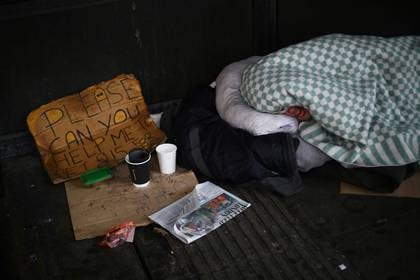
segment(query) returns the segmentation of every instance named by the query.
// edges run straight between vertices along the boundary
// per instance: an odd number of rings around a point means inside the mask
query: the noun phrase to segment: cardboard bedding
[[[358,166],[362,167],[379,166],[397,166],[419,161],[420,125],[420,37],[411,36],[390,38],[384,38],[372,36],[354,36],[339,34],[331,34],[281,49],[261,59],[255,64],[247,67],[242,76],[241,93],[245,101],[252,107],[261,112],[272,113],[282,112],[290,106],[302,106],[308,108],[313,120],[301,123],[298,133],[302,138],[345,166]]]

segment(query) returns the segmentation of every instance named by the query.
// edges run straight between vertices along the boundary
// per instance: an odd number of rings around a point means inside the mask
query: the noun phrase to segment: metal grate
[[[299,221],[292,217],[283,204],[281,197],[269,192],[249,189],[241,189],[225,188],[253,204],[251,207],[241,214],[208,235],[187,246],[169,234],[165,236],[173,255],[172,265],[162,269],[162,262],[158,261],[154,264],[149,262],[147,266],[153,279],[198,279],[337,279],[358,279],[357,273],[355,273],[338,253],[333,256],[327,256],[313,243],[299,224]],[[146,241],[138,237],[136,244],[144,255],[146,262],[148,252],[152,247],[145,246]],[[347,268],[342,272],[337,266],[343,262]]]

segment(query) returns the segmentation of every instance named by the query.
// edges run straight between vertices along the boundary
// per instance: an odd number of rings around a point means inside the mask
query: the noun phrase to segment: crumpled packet
[[[128,221],[113,228],[108,231],[104,238],[99,244],[100,246],[113,248],[118,246],[125,242],[133,242],[135,230],[135,225],[133,221]]]

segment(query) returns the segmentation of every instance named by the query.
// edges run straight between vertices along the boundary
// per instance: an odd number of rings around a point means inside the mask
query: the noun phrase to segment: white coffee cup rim
[[[161,153],[166,153],[173,152],[177,150],[177,146],[175,144],[169,143],[165,143],[158,145],[156,148],[156,152]]]
[[[129,159],[129,154],[126,155],[125,158],[126,163],[133,165],[140,165],[148,162],[151,158],[151,154],[149,152],[148,155],[149,155],[147,159],[141,162],[131,162]]]
[[[150,180],[145,183],[141,184],[132,183],[135,187],[140,188],[148,186],[150,182]]]

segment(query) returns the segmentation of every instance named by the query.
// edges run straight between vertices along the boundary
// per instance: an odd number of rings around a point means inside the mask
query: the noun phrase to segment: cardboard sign
[[[122,74],[111,80],[91,86],[79,93],[56,100],[31,112],[27,119],[29,129],[34,138],[46,169],[53,183],[58,183],[77,177],[85,171],[101,166],[112,167],[121,161],[128,151],[136,147],[142,148],[151,151],[157,145],[165,141],[166,137],[164,133],[156,127],[150,116],[142,94],[139,82],[133,75]]]

